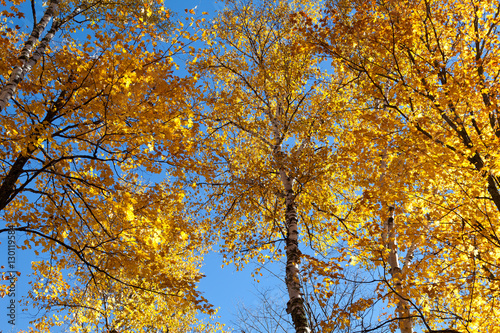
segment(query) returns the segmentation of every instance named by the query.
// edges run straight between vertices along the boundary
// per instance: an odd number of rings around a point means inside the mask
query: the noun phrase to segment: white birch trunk
[[[281,98],[277,97],[278,104],[275,115],[271,111],[265,112],[272,126],[275,145],[270,147],[279,172],[282,185],[285,192],[285,204],[286,208],[285,217],[285,222],[287,231],[286,240],[286,272],[285,281],[289,297],[286,311],[291,315],[296,333],[310,333],[311,331],[306,313],[305,304],[302,292],[302,285],[300,280],[299,269],[301,253],[298,246],[299,239],[298,222],[295,199],[296,197],[293,188],[293,179],[288,175],[284,166],[284,159],[286,156],[281,147],[283,138],[280,131],[279,120],[282,116],[283,110],[280,103]]]
[[[289,297],[287,304],[287,312],[291,315],[296,333],[307,333],[311,332],[307,318],[299,272],[300,259],[301,253],[298,246],[299,238],[297,213],[296,209],[295,194],[293,188],[293,179],[287,175],[283,165],[283,159],[285,155],[281,150],[281,145],[276,145],[273,150],[273,154],[278,167],[280,177],[285,193],[285,203],[286,207],[285,222],[287,231],[286,242],[286,274],[285,281]],[[275,136],[278,137],[278,131],[275,125]]]
[[[12,97],[15,93],[19,84],[43,54],[46,48],[59,28],[59,24],[54,22],[50,31],[42,40],[38,46],[34,55],[32,57],[31,54],[34,46],[39,40],[41,35],[48,23],[53,18],[58,6],[59,0],[52,0],[46,10],[41,20],[34,28],[27,41],[26,41],[18,59],[21,63],[14,67],[7,82],[0,92],[0,111],[4,110]]]
[[[299,276],[299,271],[300,257],[301,253],[298,246],[299,234],[297,225],[298,221],[295,203],[295,197],[292,180],[288,177],[284,171],[280,169],[280,174],[283,185],[285,189],[285,195],[286,213],[285,220],[287,229],[286,246],[286,276],[285,280],[289,296],[289,300],[287,304],[287,313],[290,313],[295,327],[296,333],[309,333],[310,329],[304,304],[304,299],[301,292],[302,288],[301,282]]]
[[[386,222],[386,227],[388,239],[387,242],[387,247],[389,250],[389,258],[390,272],[398,302],[396,310],[399,320],[399,326],[402,333],[413,333],[413,326],[412,319],[410,315],[410,305],[408,301],[404,296],[402,285],[402,270],[400,266],[399,259],[397,252],[397,246],[394,223],[394,207],[390,206],[389,209],[389,215]]]
[[[401,278],[403,271],[400,265],[397,249],[397,243],[394,222],[394,206],[389,206],[389,213],[382,230],[382,241],[384,245],[389,251],[389,259],[390,273],[394,284],[394,288],[398,298],[398,302],[396,310],[399,320],[399,325],[401,333],[413,333],[413,324],[410,315],[410,309],[409,302],[404,297]],[[387,148],[382,152],[381,168],[382,170],[379,182],[381,188],[385,188],[385,176],[387,168]],[[411,248],[408,252],[404,268],[407,268],[413,256],[413,252],[416,244],[412,244]]]

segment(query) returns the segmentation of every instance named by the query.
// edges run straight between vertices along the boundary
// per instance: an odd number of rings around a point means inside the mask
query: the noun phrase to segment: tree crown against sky
[[[34,2],[34,13],[26,12],[29,3],[17,2],[3,12],[2,41],[3,45],[1,106],[1,185],[0,206],[4,223],[2,233],[10,229],[27,236],[20,248],[33,248],[47,258],[33,263],[33,280],[27,301],[42,314],[31,323],[36,331],[51,331],[51,327],[63,325],[73,331],[133,331],[210,329],[194,317],[200,311],[211,313],[211,309],[195,287],[200,278],[201,255],[207,247],[201,239],[202,230],[194,229],[192,217],[185,214],[183,189],[174,183],[164,182],[158,175],[189,158],[191,148],[185,140],[193,132],[192,113],[194,106],[185,97],[193,87],[193,80],[176,75],[172,56],[181,51],[189,41],[184,30],[173,26],[169,20],[170,13],[161,2],[130,1],[125,8],[123,3],[100,1],[90,2],[50,1],[43,5]],[[24,34],[15,20],[21,18],[33,14],[34,25],[30,34]]]
[[[162,3],[130,1],[128,12],[108,2],[49,2],[44,9],[48,19],[44,32],[24,35],[13,26],[2,30],[3,74],[2,107],[2,177],[0,201],[4,219],[29,236],[25,245],[46,249],[52,260],[35,264],[36,279],[31,296],[42,309],[76,314],[60,320],[84,330],[170,330],[206,329],[194,322],[196,310],[210,311],[194,287],[201,277],[199,266],[206,248],[217,240],[227,260],[241,267],[246,261],[284,261],[282,280],[289,302],[285,305],[297,332],[345,330],[411,332],[422,327],[428,331],[496,331],[499,243],[497,235],[500,201],[498,177],[498,25],[500,6],[492,1],[324,1],[323,6],[307,1],[225,2],[226,7],[200,28],[201,50],[191,54],[191,75],[179,76],[171,56],[183,48],[185,32],[177,22],[162,21],[170,16]],[[372,293],[347,293],[337,287],[347,281]],[[90,33],[87,43],[73,30],[85,25]],[[56,321],[44,316],[37,325],[40,331]],[[161,182],[151,175],[167,171],[170,177]],[[16,10],[12,9],[1,14],[14,20]],[[362,273],[349,275],[345,265]],[[368,316],[370,312],[378,315],[380,322]]]

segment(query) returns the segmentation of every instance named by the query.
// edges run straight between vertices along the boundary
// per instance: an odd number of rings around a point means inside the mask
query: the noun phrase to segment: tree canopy
[[[184,26],[161,1],[132,0],[125,2],[53,0],[33,10],[24,1],[2,2],[0,93],[0,207],[4,223],[0,232],[14,231],[28,235],[21,247],[47,253],[50,259],[33,262],[33,283],[28,298],[43,314],[32,323],[34,331],[48,331],[57,324],[79,332],[180,332],[222,330],[217,324],[207,324],[202,315],[215,313],[197,289],[204,255],[216,245],[226,262],[242,270],[249,261],[281,263],[286,302],[282,305],[296,332],[490,332],[497,332],[500,242],[499,120],[499,35],[500,5],[495,1],[433,0],[327,0],[320,3],[309,1],[225,1],[224,8],[204,20],[192,9]],[[283,314],[267,301],[260,311],[273,311],[277,329]],[[19,27],[21,18],[31,14],[33,27]],[[6,285],[1,294],[9,297]]]
[[[193,88],[193,80],[176,75],[172,57],[183,49],[183,42],[189,42],[183,30],[175,28],[168,21],[169,11],[158,3],[130,2],[131,11],[125,10],[122,3],[101,1],[80,3],[51,1],[44,8],[44,16],[34,26],[30,35],[24,34],[19,26],[3,25],[2,32],[7,56],[2,60],[1,163],[0,207],[5,225],[2,231],[13,230],[28,235],[20,249],[31,248],[48,259],[32,263],[34,275],[29,303],[41,310],[43,315],[32,323],[35,331],[50,331],[52,325],[65,325],[76,331],[122,331],[185,330],[196,325],[195,313],[200,310],[211,311],[195,288],[202,275],[199,271],[204,242],[199,242],[200,231],[191,227],[191,217],[185,214],[183,189],[162,179],[170,164],[180,164],[190,156],[190,147],[182,140],[193,133],[191,104],[183,97]],[[7,19],[21,16],[26,4],[21,2],[1,13]]]

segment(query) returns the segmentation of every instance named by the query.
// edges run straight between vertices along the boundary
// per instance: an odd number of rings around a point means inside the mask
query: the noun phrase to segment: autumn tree
[[[253,258],[261,262],[275,261],[281,258],[286,262],[284,276],[288,297],[286,310],[291,316],[295,332],[309,332],[312,328],[307,314],[302,281],[306,273],[300,266],[310,262],[317,262],[314,268],[322,265],[314,256],[313,252],[324,253],[343,240],[343,231],[358,228],[354,221],[350,226],[342,222],[352,211],[352,203],[357,196],[352,188],[343,185],[348,179],[334,153],[335,144],[343,138],[341,114],[347,99],[343,86],[350,78],[346,75],[329,81],[328,90],[322,90],[328,74],[321,67],[321,57],[316,57],[314,52],[303,52],[289,15],[300,9],[312,15],[319,12],[314,6],[285,1],[266,1],[259,3],[234,1],[229,4],[202,33],[208,47],[193,65],[193,70],[203,78],[206,106],[198,116],[205,129],[200,140],[200,165],[192,174],[193,185],[200,190],[212,228],[219,233],[225,258],[240,267]],[[330,258],[331,262],[345,260],[346,252],[338,253],[336,258]],[[345,321],[339,321],[339,327],[349,324]],[[330,284],[325,283],[325,297]]]
[[[37,22],[35,8],[32,13],[35,24],[30,35],[23,34],[16,17],[28,16],[25,3],[14,2],[12,8],[2,12],[1,40],[2,45],[0,117],[0,208],[4,224],[0,232],[13,230],[28,237],[20,249],[30,248],[43,255],[33,265],[34,277],[28,302],[45,313],[31,324],[36,331],[51,331],[51,326],[65,324],[75,331],[184,331],[197,325],[195,314],[200,310],[210,310],[195,288],[201,276],[198,270],[205,245],[200,238],[203,232],[186,213],[183,189],[174,182],[180,174],[169,170],[168,166],[181,164],[190,157],[190,147],[187,140],[195,128],[192,121],[192,107],[183,96],[193,90],[192,79],[176,77],[173,56],[182,49],[185,32],[168,21],[170,13],[160,2],[129,1],[125,3],[101,1],[55,1],[45,3],[43,17]],[[166,184],[158,174],[168,172],[173,180]]]
[[[104,0],[86,1],[70,1],[50,0],[44,10],[43,16],[37,21],[37,10],[35,2],[31,1],[31,13],[33,21],[33,27],[30,34],[23,43],[19,43],[16,36],[11,34],[13,27],[7,27],[5,37],[6,44],[11,44],[22,47],[19,52],[10,72],[8,81],[2,87],[0,94],[0,111],[5,108],[16,91],[18,86],[23,79],[45,54],[51,42],[58,33],[69,32],[76,32],[76,29],[81,28],[81,24],[87,21],[92,22],[99,21],[104,18],[108,21],[122,24],[132,20],[140,18],[156,25],[165,27],[169,25],[169,13],[159,2],[151,1],[134,0],[123,3],[139,10],[142,15],[132,14],[128,11],[117,9],[115,3]],[[15,6],[11,6],[11,11],[4,10],[5,18],[25,18],[26,14]],[[5,60],[17,53],[8,47]],[[23,1],[13,1],[14,5],[22,4]],[[43,34],[51,22],[50,30]],[[20,25],[15,25],[16,31],[21,29]],[[6,7],[6,2],[2,0],[2,5]]]
[[[498,332],[498,324],[492,319],[497,317],[498,263],[498,242],[500,203],[498,173],[498,154],[499,140],[498,105],[499,3],[492,1],[329,1],[318,24],[306,12],[298,12],[295,18],[303,24],[304,50],[313,49],[329,58],[337,73],[348,72],[358,76],[352,86],[353,99],[371,107],[353,113],[360,125],[349,146],[364,163],[352,170],[358,184],[364,188],[363,198],[367,221],[371,218],[370,237],[372,243],[383,243],[383,221],[388,221],[388,205],[393,206],[392,238],[398,240],[398,245],[385,238],[385,250],[365,248],[363,259],[366,265],[385,265],[388,276],[395,271],[388,272],[390,256],[398,255],[412,266],[397,280],[385,279],[394,303],[401,304],[402,300],[410,307],[410,315],[398,314],[401,331],[405,331],[403,323],[410,316],[432,333],[441,330],[487,332]],[[395,283],[402,283],[400,291]]]

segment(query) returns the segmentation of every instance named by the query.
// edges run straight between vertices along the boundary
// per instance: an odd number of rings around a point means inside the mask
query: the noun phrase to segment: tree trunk
[[[413,333],[413,325],[410,313],[410,305],[408,301],[404,296],[401,279],[402,279],[402,269],[401,269],[397,252],[397,245],[394,227],[394,207],[390,206],[389,209],[389,215],[386,222],[387,238],[387,246],[390,252],[389,257],[390,272],[394,287],[394,291],[397,296],[398,302],[396,311],[399,319],[399,325],[401,333]]]
[[[0,91],[0,111],[4,110],[10,100],[15,93],[17,87],[24,77],[37,62],[42,55],[51,40],[60,27],[58,23],[54,22],[50,30],[37,47],[35,54],[31,56],[33,48],[40,38],[41,34],[46,27],[49,21],[53,18],[58,6],[59,0],[52,0],[46,10],[40,22],[34,27],[30,36],[27,41],[26,41],[18,59],[20,62],[12,71],[8,81]]]
[[[295,200],[295,194],[293,190],[293,180],[288,177],[284,171],[280,169],[280,175],[285,191],[285,196],[286,212],[285,221],[287,230],[286,245],[286,276],[285,280],[289,296],[289,300],[287,304],[287,313],[291,314],[296,333],[308,333],[311,331],[307,317],[304,302],[301,291],[302,287],[299,275],[299,271],[300,257],[301,253],[298,246],[298,229],[297,225],[298,221]]]

